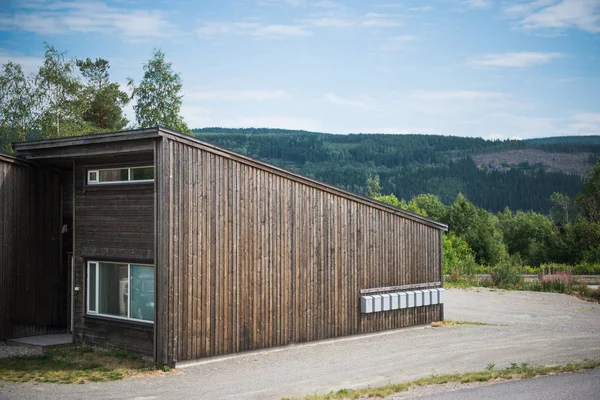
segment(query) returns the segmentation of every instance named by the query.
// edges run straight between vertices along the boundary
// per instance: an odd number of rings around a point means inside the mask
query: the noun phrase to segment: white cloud
[[[309,36],[313,33],[301,26],[297,25],[267,24],[255,22],[205,22],[195,30],[199,35],[208,36],[213,36],[221,34],[236,34],[249,35],[257,37],[273,37],[298,36]]]
[[[440,91],[418,90],[413,92],[408,96],[414,99],[425,100],[454,101],[470,101],[493,100],[502,99],[508,96],[504,93],[500,92],[488,91],[462,90]]]
[[[324,97],[326,101],[332,104],[337,106],[341,106],[371,111],[376,108],[374,100],[368,96],[362,96],[359,100],[351,99],[347,98],[330,93],[326,93]]]
[[[409,11],[418,12],[423,12],[430,11],[434,9],[434,7],[429,5],[425,5],[427,6],[422,6],[412,7],[408,9]]]
[[[503,10],[510,16],[515,16],[520,19],[518,25],[524,29],[533,30],[545,29],[548,30],[562,30],[570,28],[576,28],[591,33],[600,33],[600,0],[562,0],[558,2],[555,0],[539,0],[533,2],[523,3],[507,7]]]
[[[368,13],[358,18],[346,18],[338,16],[329,16],[305,19],[302,22],[307,25],[324,28],[337,28],[360,27],[395,27],[403,25],[396,16],[390,14],[376,13]]]
[[[313,18],[304,20],[305,23],[316,27],[327,28],[343,28],[355,26],[354,22],[346,19],[340,18],[336,18],[325,17],[321,18]]]
[[[364,19],[359,24],[366,27],[394,27],[402,25],[400,21],[396,18],[388,14],[376,13],[371,12],[364,15]]]
[[[442,134],[442,132],[436,129],[428,127],[418,126],[400,126],[398,127],[371,128],[355,130],[354,132],[367,133],[394,134]]]
[[[576,113],[571,116],[571,122],[568,126],[568,134],[595,135],[600,135],[600,112],[582,112],[580,113]]]
[[[553,59],[564,56],[560,53],[554,52],[509,52],[505,53],[494,53],[481,55],[468,60],[469,65],[481,67],[525,67],[547,63]]]
[[[64,1],[61,2],[25,3],[12,14],[0,13],[0,31],[24,31],[37,33],[41,35],[53,35],[75,33],[102,33],[119,34],[129,39],[135,40],[171,36],[176,30],[167,20],[164,12],[152,10],[140,10],[112,7],[103,2],[97,1],[82,2]]]
[[[186,99],[203,101],[212,100],[246,100],[261,101],[279,99],[287,96],[288,94],[282,90],[239,90],[235,91],[223,90],[208,91],[194,90],[185,96]]]
[[[470,8],[483,9],[491,7],[492,3],[491,1],[487,0],[464,0],[462,3]]]
[[[382,42],[379,47],[379,50],[387,52],[391,52],[400,51],[406,49],[408,44],[417,41],[420,37],[413,35],[406,34],[404,35],[393,36]]]
[[[23,72],[27,75],[31,73],[37,73],[39,67],[43,64],[44,60],[42,57],[22,56],[24,55],[13,54],[1,51],[0,52],[0,64],[4,64],[9,61],[18,64],[22,67]]]
[[[246,127],[253,127],[257,128],[262,127],[289,129],[295,129],[311,131],[323,131],[323,126],[319,121],[312,119],[293,116],[277,115],[265,115],[261,116],[239,117],[228,117],[220,119],[214,118],[214,126],[231,127],[237,127],[241,128]]]

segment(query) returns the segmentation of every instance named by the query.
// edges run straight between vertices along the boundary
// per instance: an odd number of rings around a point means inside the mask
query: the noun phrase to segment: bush
[[[572,267],[571,270],[572,274],[577,275],[600,275],[600,263],[582,263]]]
[[[490,268],[490,273],[491,285],[502,288],[513,288],[521,286],[523,283],[523,269],[521,265],[520,259],[517,255],[503,260],[497,265]]]
[[[478,265],[476,264],[474,255],[472,250],[464,239],[451,232],[444,235],[443,240],[443,270],[444,274],[449,275],[449,280],[456,282],[469,277],[476,273]]]

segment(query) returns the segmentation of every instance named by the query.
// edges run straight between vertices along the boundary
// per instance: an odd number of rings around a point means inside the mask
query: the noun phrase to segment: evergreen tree
[[[88,106],[83,115],[84,121],[94,128],[95,132],[110,131],[118,131],[124,128],[128,122],[123,113],[123,108],[129,101],[128,95],[120,89],[119,84],[109,81],[109,62],[104,59],[98,58],[93,62],[89,57],[85,60],[77,60],[76,64],[83,76],[87,81],[82,93]]]

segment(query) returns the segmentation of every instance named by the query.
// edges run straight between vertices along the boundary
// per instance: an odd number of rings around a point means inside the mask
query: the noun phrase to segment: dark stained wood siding
[[[339,195],[316,185],[306,184],[273,170],[221,154],[199,144],[164,137],[157,145],[157,166],[161,173],[157,178],[157,266],[157,291],[156,358],[158,363],[168,363],[247,350],[429,323],[440,318],[442,306],[438,305],[370,314],[360,314],[360,289],[441,281],[441,238],[440,229],[375,206],[357,198]]]
[[[79,342],[125,348],[153,356],[154,344],[154,327],[150,325],[91,316],[86,316],[86,260],[119,260],[125,262],[153,262],[154,256],[154,187],[153,183],[90,186],[86,184],[87,170],[91,168],[102,168],[139,165],[153,165],[153,152],[94,158],[87,158],[75,161],[75,198],[74,202],[75,224],[75,285],[83,289],[75,296],[75,326],[76,338]]]
[[[61,186],[58,174],[41,168],[34,167],[9,156],[0,157],[0,339],[67,331],[67,272],[60,262],[60,228]]]

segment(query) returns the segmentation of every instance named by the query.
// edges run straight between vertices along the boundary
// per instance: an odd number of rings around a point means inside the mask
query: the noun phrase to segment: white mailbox
[[[438,292],[439,304],[443,304],[444,302],[444,295],[445,289],[441,288],[437,288]]]
[[[373,295],[373,310],[374,312],[378,312],[382,311],[382,296],[380,295]]]
[[[415,307],[415,292],[411,291],[407,291],[406,293],[407,299],[407,307],[412,308],[410,307]]]
[[[407,298],[407,293],[401,292],[402,293],[398,293],[399,301],[399,308],[401,309],[406,308],[408,307]]]
[[[429,289],[424,289],[423,292],[423,305],[426,306],[430,305],[431,303],[431,290]]]
[[[361,296],[361,312],[364,313],[372,313],[373,311],[373,297],[371,296]]]
[[[391,299],[390,294],[382,294],[382,310],[385,311],[389,311],[391,308]]]
[[[390,295],[391,305],[391,309],[394,310],[399,309],[399,294],[397,293],[391,293]]]
[[[439,303],[438,294],[438,289],[431,289],[431,304],[434,305],[438,304]]]
[[[415,305],[416,307],[423,306],[423,291],[419,290],[416,290],[415,293]]]

